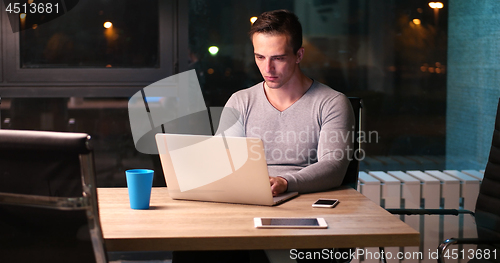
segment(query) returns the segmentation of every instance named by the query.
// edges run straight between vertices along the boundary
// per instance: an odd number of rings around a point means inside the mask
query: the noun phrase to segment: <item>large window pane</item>
[[[367,134],[365,148],[367,157],[362,164],[362,169],[370,170],[413,169],[443,169],[445,165],[446,68],[447,34],[447,1],[443,1],[445,8],[436,11],[429,7],[428,1],[319,0],[315,1],[298,0],[292,1],[221,1],[191,0],[189,12],[189,58],[191,67],[197,70],[207,105],[222,106],[233,92],[253,85],[262,79],[253,59],[253,48],[247,33],[251,25],[250,18],[266,11],[277,9],[287,9],[297,14],[303,26],[305,55],[300,67],[308,76],[326,84],[348,96],[360,97],[364,100],[363,129]],[[209,46],[217,46],[220,50],[215,56],[208,52]]]
[[[155,170],[154,185],[159,186],[165,185],[158,155],[149,155],[138,152],[135,148],[132,136],[128,114],[128,98],[93,98],[72,97],[68,98],[2,98],[0,106],[0,129],[39,130],[73,132],[84,132],[92,136],[91,140],[94,151],[98,186],[126,186],[125,173],[126,169],[146,168]]]
[[[159,68],[159,36],[158,32],[159,22],[158,1],[150,1],[146,4],[142,2],[130,0],[120,1],[88,0],[80,2],[69,12],[54,20],[40,25],[36,24],[47,14],[34,14],[28,13],[24,19],[20,19],[19,27],[27,29],[20,32],[20,54],[21,68],[84,68],[88,67],[99,68],[111,67],[116,68]],[[112,26],[108,28],[103,27],[105,22],[111,22]]]

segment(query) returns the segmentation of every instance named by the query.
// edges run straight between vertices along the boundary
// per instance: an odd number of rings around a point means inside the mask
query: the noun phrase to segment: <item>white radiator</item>
[[[443,171],[433,170],[420,171],[415,170],[411,171],[391,171],[385,172],[379,171],[359,172],[358,191],[376,203],[385,208],[422,208],[437,209],[441,208],[452,209],[465,209],[473,211],[479,191],[479,187],[484,175],[484,171],[466,170],[462,171],[448,170]],[[391,252],[394,258],[386,260],[391,263],[399,263],[436,262],[435,257],[438,245],[445,239],[455,237],[463,237],[472,238],[477,236],[473,217],[469,215],[451,216],[402,216],[402,220],[421,233],[421,247],[385,248],[387,253]],[[366,259],[362,257],[354,262],[377,262],[380,260]],[[446,262],[460,263],[468,260],[452,259],[447,259]],[[377,252],[379,248],[365,248],[369,251]],[[475,248],[472,246],[463,246],[463,249]],[[401,259],[395,259],[396,255],[404,257]]]

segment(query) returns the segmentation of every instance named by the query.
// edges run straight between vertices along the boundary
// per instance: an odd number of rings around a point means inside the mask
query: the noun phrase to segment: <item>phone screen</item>
[[[338,200],[334,199],[319,199],[321,200],[317,200],[314,204],[321,205],[331,205],[335,204]]]
[[[319,226],[318,220],[315,218],[267,218],[269,219],[264,218],[263,217],[261,221],[263,226]]]

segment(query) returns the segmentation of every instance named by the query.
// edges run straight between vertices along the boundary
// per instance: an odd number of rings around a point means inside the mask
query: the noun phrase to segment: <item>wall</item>
[[[500,1],[480,0],[472,2],[468,0],[449,1],[448,58],[446,144],[446,169],[484,169],[487,161],[491,144],[492,135],[500,91],[500,31],[498,27],[500,23]]]

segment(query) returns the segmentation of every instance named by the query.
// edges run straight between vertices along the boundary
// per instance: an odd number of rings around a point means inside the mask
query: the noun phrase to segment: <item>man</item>
[[[254,49],[255,61],[264,80],[252,87],[237,92],[227,101],[225,108],[233,108],[239,114],[237,123],[229,128],[219,126],[218,133],[228,136],[241,136],[262,138],[264,144],[273,195],[277,195],[286,191],[311,192],[327,190],[339,186],[342,182],[352,153],[354,116],[350,102],[345,95],[304,75],[299,65],[304,56],[305,51],[302,45],[302,32],[301,25],[296,15],[285,9],[262,13],[252,26],[249,33]],[[227,116],[227,112],[222,115],[221,124]]]
[[[265,81],[250,88],[236,92],[226,104],[217,133],[226,136],[241,136],[262,138],[264,144],[273,196],[287,191],[310,192],[330,189],[341,184],[349,162],[348,157],[352,155],[352,130],[354,123],[354,115],[349,100],[342,94],[304,75],[300,69],[299,64],[305,54],[302,45],[302,29],[297,17],[286,9],[263,13],[254,23],[249,33],[254,47],[255,61]],[[262,251],[210,251],[205,252],[174,252],[173,262],[265,262],[267,258]]]

